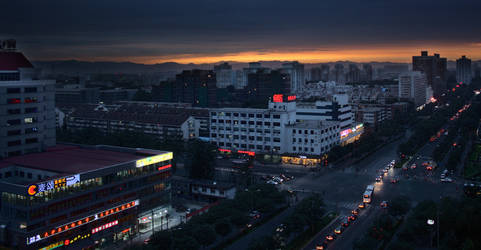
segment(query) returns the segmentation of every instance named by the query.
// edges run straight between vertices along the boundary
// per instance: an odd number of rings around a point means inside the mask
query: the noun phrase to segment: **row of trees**
[[[403,216],[410,210],[411,203],[408,197],[404,196],[398,196],[389,202],[389,207],[387,211],[387,215],[383,214],[377,217],[376,219],[369,228],[368,232],[361,238],[355,241],[353,248],[357,250],[363,250],[378,249],[379,245],[388,243],[395,233],[397,228],[402,221]]]
[[[322,198],[318,195],[314,195],[304,199],[297,204],[292,214],[285,219],[283,223],[285,227],[281,232],[273,232],[271,235],[259,238],[251,242],[248,249],[255,250],[271,250],[278,249],[286,245],[288,240],[294,238],[306,230],[317,230],[317,225],[322,222],[322,219],[325,213],[324,204]]]
[[[481,209],[481,199],[476,199],[464,198],[460,199],[444,198],[438,203],[431,201],[424,201],[418,204],[406,221],[402,231],[398,235],[398,239],[390,245],[390,250],[424,248],[437,246],[439,249],[464,249],[468,250],[481,249],[481,238],[478,236],[481,231],[481,215],[479,212]],[[434,225],[427,225],[427,219],[434,219]],[[439,237],[436,235],[439,227]],[[437,244],[437,237],[439,240],[439,247]]]
[[[238,192],[234,200],[223,200],[217,205],[211,208],[207,213],[193,217],[186,223],[174,229],[157,232],[152,236],[150,244],[145,246],[135,245],[131,249],[193,249],[197,249],[210,246],[215,243],[224,239],[233,232],[239,232],[249,221],[248,215],[250,211],[255,210],[260,211],[266,214],[270,212],[275,211],[277,206],[285,204],[285,198],[286,194],[278,191],[273,185],[263,184],[249,187],[251,188]]]

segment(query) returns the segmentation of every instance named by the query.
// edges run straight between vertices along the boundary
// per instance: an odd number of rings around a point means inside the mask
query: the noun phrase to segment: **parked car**
[[[327,244],[324,242],[320,242],[316,244],[316,250],[325,250],[327,248]]]
[[[341,225],[344,227],[348,227],[350,223],[348,216],[347,218],[346,216],[343,220]]]
[[[354,209],[356,210],[352,210],[352,214],[354,215],[358,215],[360,210],[359,208]]]
[[[326,235],[326,240],[330,241],[334,240],[336,236],[334,235],[336,234],[332,235],[334,234],[330,234]]]
[[[416,163],[412,164],[410,168],[412,169],[416,169],[417,165],[415,164]]]
[[[335,227],[334,233],[337,234],[341,234],[342,232],[342,227],[340,226],[336,228]]]
[[[365,204],[364,203],[360,203],[358,206],[359,209],[361,209],[365,208]]]

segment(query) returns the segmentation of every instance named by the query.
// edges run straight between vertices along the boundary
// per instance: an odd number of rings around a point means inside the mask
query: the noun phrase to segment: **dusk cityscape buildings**
[[[481,249],[481,125],[481,35],[479,31],[481,1],[304,1],[300,4],[285,0],[269,1],[99,1],[5,1],[2,5],[0,43],[0,250],[52,250],[56,249],[95,250],[199,250],[203,249],[254,250]]]

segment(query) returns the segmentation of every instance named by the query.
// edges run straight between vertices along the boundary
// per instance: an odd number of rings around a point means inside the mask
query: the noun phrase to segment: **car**
[[[388,170],[387,169],[383,169],[383,173],[388,173]]]
[[[345,217],[343,220],[341,225],[344,227],[348,227],[350,223],[350,221],[348,217]]]
[[[447,176],[443,173],[443,174],[440,175],[440,178],[443,179]]]
[[[281,224],[276,228],[276,232],[283,232],[286,228],[287,227],[283,224]]]
[[[325,238],[327,239],[325,240],[332,241],[335,239],[335,233],[334,235],[332,234],[328,234],[328,236],[327,234]]]
[[[412,164],[410,168],[412,169],[416,169],[417,165],[415,164],[416,163]]]
[[[279,183],[273,180],[269,180],[268,182],[267,180],[267,184],[278,185]]]
[[[360,210],[358,209],[360,208],[356,208],[354,211],[353,209],[351,213],[354,215],[358,215]]]
[[[380,204],[381,208],[387,208],[388,206],[388,205],[387,201],[382,201]]]
[[[446,177],[447,178],[443,178],[442,177],[441,182],[446,182],[450,183],[454,181],[450,178]]]
[[[251,222],[250,224],[249,222],[247,225],[246,223],[246,228],[251,228],[252,226]]]
[[[352,216],[348,216],[348,220],[351,222],[355,221],[357,217],[357,215],[350,215]]]
[[[391,178],[391,183],[394,184],[398,182],[399,180],[395,178],[393,178],[392,180]]]
[[[381,182],[382,178],[378,176],[376,178],[376,182]]]
[[[316,244],[316,250],[325,250],[327,248],[327,244],[324,242],[320,242]]]
[[[150,237],[146,239],[143,241],[143,244],[147,245],[151,242],[151,238]]]
[[[250,212],[249,217],[253,218],[251,219],[256,219],[260,218],[260,212],[253,210],[255,211]]]
[[[431,165],[427,165],[429,166],[426,166],[426,170],[430,171],[434,169],[433,168]]]
[[[360,203],[358,206],[359,209],[361,209],[365,208],[365,204],[364,203]]]
[[[335,227],[334,232],[336,234],[341,234],[342,232],[342,227],[340,226],[336,228]]]

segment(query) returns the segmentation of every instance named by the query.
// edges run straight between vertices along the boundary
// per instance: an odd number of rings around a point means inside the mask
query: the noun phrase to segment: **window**
[[[265,118],[270,118],[270,115],[269,114],[265,114],[264,117]]]
[[[239,115],[239,113],[233,113],[234,118],[235,117],[238,117]]]
[[[216,123],[218,121],[215,119],[210,120],[213,122],[211,123]]]
[[[256,118],[262,118],[262,114],[258,114],[257,113]]]
[[[274,122],[274,126],[279,127],[280,125],[280,123],[278,122]]]
[[[33,93],[37,92],[37,88],[35,87],[26,87],[25,89],[25,93]]]
[[[202,187],[202,192],[206,192],[206,187]]]
[[[249,118],[254,118],[254,114],[249,114]]]
[[[227,111],[226,116],[230,117],[232,115],[230,114],[232,113],[228,112]]]
[[[21,134],[21,130],[11,130],[7,132],[7,134],[8,136],[19,135]]]
[[[26,97],[24,101],[26,103],[35,103],[37,102],[37,98],[35,97]]]
[[[16,140],[14,141],[10,141],[8,142],[8,146],[14,146],[21,145],[21,140]]]
[[[280,138],[275,137],[274,140],[274,142],[280,142]]]
[[[262,122],[261,121],[258,121],[257,120],[256,125],[261,126],[262,126]]]
[[[314,130],[310,130],[310,133],[311,135],[314,134]]]
[[[211,116],[216,116],[216,112],[211,112]]]
[[[274,119],[280,119],[280,115],[274,115],[274,117],[273,115]]]
[[[29,113],[37,113],[37,109],[38,111],[37,107],[31,107],[29,108],[25,108],[25,112],[26,114]]]
[[[244,125],[247,124],[247,121],[242,120],[241,123],[242,124]]]
[[[20,119],[15,119],[17,120],[8,120],[7,122],[7,126],[18,125],[22,122],[21,121]]]
[[[270,142],[270,137],[264,137],[264,141],[269,142]]]
[[[254,125],[254,121],[249,121],[249,125]]]
[[[257,145],[256,148],[258,150],[262,150],[262,145]]]
[[[246,113],[241,113],[241,117],[246,117]]]
[[[25,143],[28,144],[37,143],[38,142],[38,138],[29,138],[25,140]]]
[[[293,150],[294,151],[296,151],[296,147],[294,145]]]
[[[25,177],[25,173],[22,171],[20,171],[20,177]]]
[[[258,141],[262,141],[263,139],[263,137],[257,137],[256,140]]]
[[[32,179],[32,173],[27,173],[27,178]]]
[[[294,128],[293,133],[294,134],[296,134],[296,130]]]
[[[292,138],[292,142],[296,142],[296,138]]]
[[[244,140],[247,138],[245,135],[241,135],[241,139]]]
[[[7,88],[7,93],[9,94],[16,93],[20,93],[20,88]]]
[[[15,114],[20,114],[20,109],[9,109],[8,112],[8,114],[12,115]]]
[[[8,100],[7,98],[7,103],[10,104],[19,104],[21,103],[21,99],[19,98],[9,98]]]
[[[270,126],[272,124],[269,122],[265,122],[263,123],[267,126]]]
[[[37,118],[35,117],[28,117],[24,118],[24,120],[25,124],[29,124],[37,122]]]

